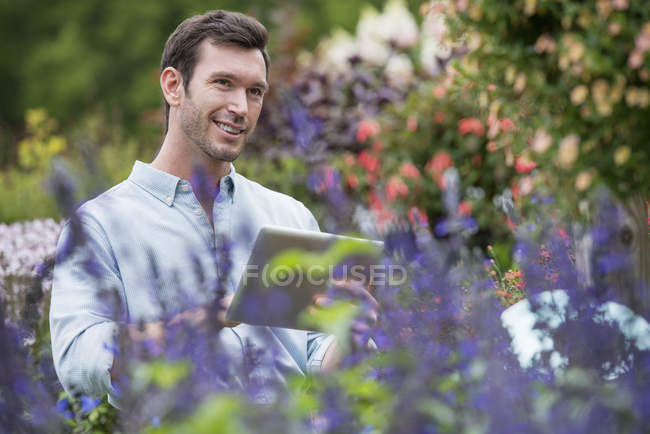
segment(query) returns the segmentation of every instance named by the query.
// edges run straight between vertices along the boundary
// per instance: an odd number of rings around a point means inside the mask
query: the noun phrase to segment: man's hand
[[[165,347],[166,337],[166,328],[183,323],[200,330],[206,332],[215,326],[214,319],[213,306],[202,306],[195,308],[186,310],[174,316],[168,322],[158,321],[143,323],[129,324],[125,326],[128,335],[130,340],[137,343],[142,343],[146,341],[152,342],[156,347],[161,348]],[[218,321],[218,326],[231,328],[240,324],[226,321],[226,313],[233,299],[233,295],[232,295],[217,300],[212,303],[217,303],[216,308],[216,321]],[[115,354],[112,368],[110,370],[112,382],[116,379],[119,371],[117,356]]]
[[[332,283],[332,296],[324,294],[319,294],[315,295],[313,301],[315,306],[322,307],[330,305],[334,299],[345,299],[357,302],[360,311],[355,317],[350,327],[350,342],[353,350],[364,348],[367,349],[374,348],[367,336],[368,331],[375,326],[378,320],[378,314],[379,304],[372,294],[369,287],[364,287],[361,282],[350,280],[334,280]],[[335,340],[331,345],[324,357],[322,367],[324,371],[330,370],[339,365],[341,356],[339,348]]]

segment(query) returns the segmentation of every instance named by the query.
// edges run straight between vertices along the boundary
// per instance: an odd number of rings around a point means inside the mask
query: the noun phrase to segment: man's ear
[[[184,90],[183,85],[183,81],[181,73],[175,67],[167,67],[162,72],[160,76],[160,85],[165,99],[170,106],[176,106],[180,105],[181,97]]]

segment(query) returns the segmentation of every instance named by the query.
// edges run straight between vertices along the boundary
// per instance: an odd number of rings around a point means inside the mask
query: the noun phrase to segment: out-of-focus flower
[[[498,147],[497,143],[494,141],[489,141],[486,146],[487,151],[492,153],[498,151],[499,148]]]
[[[580,140],[579,136],[576,134],[571,134],[562,139],[560,143],[558,152],[556,162],[558,166],[564,169],[570,169],[573,165],[578,157],[579,151],[578,147]]]
[[[613,5],[616,10],[625,10],[628,8],[629,4],[629,0],[612,0]]]
[[[346,153],[343,160],[346,166],[349,167],[353,167],[356,163],[356,159],[354,155],[350,153]]]
[[[643,88],[631,86],[627,90],[625,95],[625,99],[626,103],[629,107],[636,107],[645,108],[650,105],[650,92],[647,88]]]
[[[415,227],[428,227],[428,219],[426,213],[416,206],[412,206],[408,211],[408,218],[411,224]]]
[[[537,0],[525,0],[524,11],[525,15],[530,16],[532,16],[535,12],[537,5]]]
[[[84,414],[92,410],[98,406],[101,402],[101,398],[98,398],[94,399],[84,395],[81,398],[81,410]]]
[[[628,66],[633,69],[637,69],[642,65],[644,58],[644,54],[641,50],[635,49],[633,49],[630,53],[629,57],[628,58]]]
[[[521,73],[517,74],[513,86],[513,90],[514,88],[515,92],[520,93],[525,89],[527,82],[527,77],[525,73],[521,72]]]
[[[546,33],[543,33],[537,40],[535,46],[535,51],[539,54],[546,52],[552,53],[556,51],[557,45],[555,41]]]
[[[612,36],[616,36],[621,33],[622,28],[619,22],[615,21],[608,23],[608,33]]]
[[[476,118],[464,118],[458,121],[458,130],[459,134],[464,135],[471,133],[481,136],[485,133],[485,128],[480,120]]]
[[[461,215],[466,216],[470,216],[472,212],[473,208],[472,203],[467,201],[460,201],[458,207],[458,214]]]
[[[358,179],[358,177],[354,174],[348,174],[346,178],[346,182],[349,187],[353,189],[357,187],[359,182]]]
[[[382,24],[380,30],[385,41],[394,43],[401,48],[408,48],[416,44],[418,40],[418,28],[415,20],[402,0],[391,0],[385,5],[384,10],[380,17]]]
[[[500,122],[500,126],[502,130],[506,133],[511,131],[515,131],[517,128],[513,121],[509,118],[502,118]]]
[[[349,59],[358,54],[358,48],[357,43],[353,36],[341,29],[336,29],[331,36],[323,40],[317,48],[318,56],[322,61],[327,70],[336,73],[344,72],[350,69]]]
[[[386,197],[389,202],[393,202],[399,196],[403,197],[407,196],[409,191],[408,187],[400,177],[394,176],[387,181],[386,187]]]
[[[388,45],[384,42],[384,35],[382,35],[382,27],[384,24],[378,12],[374,8],[367,6],[361,12],[361,16],[357,26],[357,50],[361,58],[367,63],[379,66],[385,64],[389,56],[390,52]]]
[[[429,162],[425,166],[425,170],[429,173],[440,188],[445,188],[443,176],[445,170],[448,168],[453,166],[453,161],[450,154],[446,151],[441,150],[436,152]]]
[[[429,75],[434,76],[442,72],[441,67],[441,60],[447,59],[451,53],[449,45],[444,42],[446,36],[448,32],[444,13],[432,11],[425,18],[422,24],[421,37],[420,62],[423,68]]]
[[[576,176],[575,186],[578,191],[583,191],[590,187],[594,177],[594,172],[591,170],[583,170]]]
[[[380,167],[380,163],[379,159],[365,150],[359,154],[358,159],[359,164],[369,172],[374,173],[378,171]]]
[[[418,179],[420,176],[420,172],[414,164],[410,162],[406,162],[401,165],[399,170],[401,175],[405,177],[406,178]]]
[[[418,126],[418,122],[416,117],[414,116],[409,116],[407,120],[407,129],[412,132],[416,131]]]
[[[444,122],[445,118],[445,114],[443,111],[439,110],[435,112],[433,116],[433,121],[437,124],[441,124]]]
[[[537,163],[531,160],[525,156],[520,156],[516,158],[514,165],[516,171],[522,174],[530,172],[537,167]]]
[[[547,151],[552,144],[552,137],[544,129],[540,129],[536,131],[536,132],[531,144],[531,148],[536,152],[541,154]]]
[[[413,78],[413,66],[409,57],[405,54],[397,54],[390,57],[384,69],[384,73],[390,85],[397,88],[405,88],[410,84]]]
[[[572,104],[577,105],[578,105],[582,104],[585,100],[588,94],[588,90],[587,86],[583,85],[577,85],[571,92],[570,97]]]
[[[534,185],[534,181],[532,176],[524,176],[519,182],[518,186],[519,188],[519,194],[525,196],[529,194],[533,191]]]
[[[620,166],[625,164],[629,159],[631,155],[631,150],[629,146],[625,145],[617,148],[614,154],[614,161],[616,165]]]
[[[356,138],[359,143],[364,143],[367,139],[375,137],[380,131],[380,125],[376,120],[372,119],[365,119],[360,122],[359,123],[357,131]]]

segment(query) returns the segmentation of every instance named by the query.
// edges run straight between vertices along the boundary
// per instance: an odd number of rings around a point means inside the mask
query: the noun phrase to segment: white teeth
[[[223,130],[229,133],[234,134],[238,134],[242,132],[242,130],[234,128],[226,124],[220,122],[216,122],[217,126]]]

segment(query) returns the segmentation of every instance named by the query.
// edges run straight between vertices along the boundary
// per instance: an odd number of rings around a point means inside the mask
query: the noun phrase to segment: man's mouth
[[[225,123],[218,121],[214,121],[215,125],[220,129],[225,132],[231,135],[235,135],[235,136],[239,135],[245,131],[245,129],[238,128],[230,124]]]

